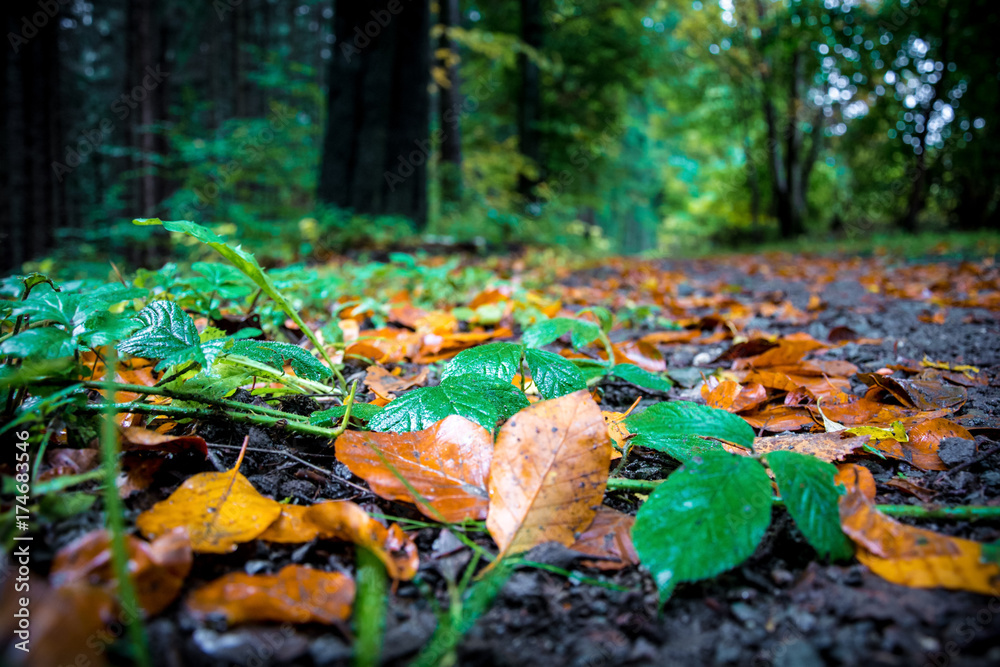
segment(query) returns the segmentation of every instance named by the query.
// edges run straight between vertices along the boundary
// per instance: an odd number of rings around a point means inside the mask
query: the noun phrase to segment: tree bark
[[[541,115],[540,74],[538,65],[524,54],[520,54],[518,58],[521,81],[519,96],[519,113],[518,117],[519,151],[538,169],[538,178],[531,178],[523,174],[519,180],[519,193],[528,201],[535,201],[534,188],[543,176],[543,166],[541,162],[541,135],[539,125]],[[540,0],[520,0],[522,40],[525,44],[539,50],[542,44],[543,30]]]
[[[399,13],[390,14],[385,3],[378,0],[337,0],[334,12],[334,33],[336,38],[329,77],[329,98],[323,155],[318,194],[322,201],[363,214],[406,216],[422,227],[427,223],[427,161],[430,157],[428,84],[430,59],[429,6],[426,0],[403,1]]]
[[[462,187],[461,110],[464,100],[460,90],[461,83],[457,66],[458,58],[457,47],[447,33],[447,29],[458,26],[460,21],[459,0],[439,0],[439,23],[444,29],[439,39],[438,46],[439,51],[438,66],[445,71],[448,84],[439,86],[439,121],[442,134],[440,145],[440,178],[442,198],[445,202],[456,202],[460,200]]]

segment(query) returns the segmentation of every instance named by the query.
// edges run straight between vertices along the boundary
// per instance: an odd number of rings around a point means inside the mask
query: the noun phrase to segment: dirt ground
[[[690,664],[811,666],[826,665],[1000,665],[1000,599],[952,591],[910,589],[885,582],[861,565],[831,565],[815,562],[815,554],[781,511],[776,511],[769,534],[750,561],[712,581],[683,585],[660,612],[651,580],[634,567],[612,575],[571,566],[614,587],[594,586],[536,569],[519,570],[507,582],[490,611],[482,617],[460,646],[458,664],[528,667]],[[847,360],[867,373],[902,360],[938,359],[977,366],[991,378],[1000,378],[1000,330],[995,311],[971,307],[948,307],[944,324],[921,321],[929,306],[927,299],[905,299],[869,291],[860,281],[864,269],[848,264],[817,291],[826,307],[808,324],[792,325],[759,317],[752,327],[780,334],[803,330],[824,341],[835,327],[848,327],[862,337],[883,339],[878,345],[846,344],[826,357]],[[148,626],[157,665],[337,665],[350,663],[350,643],[338,630],[319,626],[204,627],[186,616],[178,602]],[[250,428],[250,448],[241,470],[262,493],[278,499],[352,499],[370,510],[417,518],[412,509],[375,498],[321,443]],[[995,449],[1000,419],[1000,388],[995,380],[988,386],[970,388],[968,402],[956,416],[977,436],[979,462],[967,465],[973,453],[957,445],[941,454],[948,464],[965,468],[951,473],[925,472],[897,460],[859,459],[881,483],[898,473],[939,493],[934,501],[946,504],[987,504],[1000,502],[1000,456],[984,456]],[[719,261],[666,262],[662,268],[689,276],[679,292],[702,296],[721,281],[729,285],[739,301],[786,300],[804,311],[816,287],[803,270],[798,277],[766,278]],[[233,570],[273,571],[290,562],[349,569],[353,559],[350,546],[327,543],[286,546],[253,542],[226,556],[198,556],[186,590]],[[390,601],[385,648],[386,664],[407,665],[432,634],[437,618],[417,584],[401,583]],[[468,558],[468,550],[434,556],[449,551],[436,528],[420,531],[421,579],[443,605],[447,605],[443,572]],[[130,519],[170,493],[187,475],[207,469],[204,461],[171,466],[171,478],[129,501]],[[921,521],[920,526],[984,542],[1000,540],[1000,522]],[[688,369],[726,350],[728,342],[708,346],[676,345],[665,348],[669,370]],[[51,527],[45,556],[96,526],[100,514],[92,511]],[[655,454],[639,452],[626,471],[631,477],[664,478],[674,466]],[[607,386],[602,410],[625,410],[642,391],[625,383]],[[220,424],[202,426],[200,434],[211,443],[238,446],[247,430]],[[638,506],[634,495],[612,492],[607,503],[632,512]],[[233,464],[235,450],[212,449],[212,464],[221,470]],[[567,285],[584,286],[603,277],[600,270],[571,276]],[[670,391],[669,398],[702,399],[682,383]],[[284,455],[287,451],[333,473],[327,477]],[[880,503],[916,502],[896,491],[877,498]]]

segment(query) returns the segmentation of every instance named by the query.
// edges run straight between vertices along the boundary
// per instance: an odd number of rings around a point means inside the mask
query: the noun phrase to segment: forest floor
[[[518,569],[460,644],[456,656],[459,665],[600,667],[606,665],[717,664],[809,667],[823,665],[1000,665],[1000,599],[966,592],[904,587],[884,580],[859,563],[823,564],[783,512],[776,510],[767,535],[750,560],[715,579],[680,585],[660,612],[653,581],[636,566],[609,573],[556,558],[553,563],[604,583],[584,582],[542,569]],[[976,367],[984,381],[968,383],[965,403],[951,418],[972,432],[976,441],[946,440],[938,453],[951,471],[924,470],[899,459],[866,455],[846,457],[870,470],[878,484],[877,503],[918,503],[910,493],[886,483],[903,478],[942,505],[1000,505],[1000,455],[988,456],[1000,447],[1000,332],[997,269],[989,261],[892,263],[882,259],[823,259],[770,255],[655,262],[637,273],[626,259],[565,276],[547,292],[563,296],[563,302],[639,306],[651,290],[640,281],[654,278],[672,294],[669,316],[702,322],[704,332],[719,334],[660,346],[663,361],[676,386],[664,394],[623,382],[605,383],[601,410],[626,411],[638,397],[646,404],[666,398],[702,402],[701,378],[731,365],[717,359],[733,345],[720,323],[740,319],[740,333],[759,332],[783,337],[802,331],[818,341],[836,341],[823,358],[850,362],[867,374],[892,365],[917,366],[922,359]],[[147,625],[156,665],[264,664],[334,665],[351,663],[351,642],[342,632],[318,625],[245,625],[233,628],[194,621],[177,602]],[[197,432],[209,442],[237,447],[248,434],[250,447],[240,471],[265,495],[310,503],[319,498],[348,499],[389,516],[422,518],[411,506],[379,499],[319,441],[219,421],[202,423]],[[472,554],[433,526],[414,533],[421,557],[421,586],[401,581],[390,596],[383,659],[389,665],[407,665],[430,638],[438,622],[427,591],[447,608],[449,601],[444,571],[462,567]],[[198,555],[184,591],[233,571],[275,571],[287,563],[350,567],[351,547],[318,542],[286,546],[255,541],[224,555]],[[213,449],[209,460],[176,461],[168,478],[128,499],[127,522],[168,496],[190,473],[232,467],[236,449]],[[101,514],[92,510],[52,525],[35,552],[42,559],[99,525]],[[1000,539],[1000,521],[901,520],[921,527],[987,544]],[[622,474],[639,479],[663,479],[677,466],[661,454],[637,451]],[[608,491],[606,503],[632,513],[642,502],[636,493]],[[611,333],[613,343],[635,340],[655,327],[638,323]],[[297,462],[299,458],[333,473],[326,477]],[[348,380],[365,372],[361,365],[344,369]],[[863,395],[866,385],[851,377],[851,392]],[[483,533],[476,540],[492,551],[491,538]],[[404,363],[404,375],[418,366]]]

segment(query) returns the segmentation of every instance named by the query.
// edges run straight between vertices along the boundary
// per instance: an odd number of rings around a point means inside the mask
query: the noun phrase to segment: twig
[[[986,452],[981,453],[975,457],[957,466],[946,471],[941,472],[934,481],[934,485],[940,483],[951,474],[957,472],[967,469],[989,458],[1000,451],[1000,445]]]
[[[368,495],[373,495],[371,489],[366,488],[344,479],[336,476],[330,471],[314,464],[284,450],[249,447],[245,447],[246,451],[250,452],[272,454],[279,454],[297,463],[322,474]],[[214,449],[238,450],[243,448],[238,446],[208,443],[208,447]],[[318,454],[315,456],[327,456]]]

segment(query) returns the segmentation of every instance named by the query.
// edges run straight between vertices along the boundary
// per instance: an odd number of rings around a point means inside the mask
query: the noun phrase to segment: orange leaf
[[[707,385],[703,385],[702,394],[709,406],[735,413],[755,408],[768,399],[766,389],[760,383],[751,383],[745,386],[731,380],[725,380],[710,391],[707,391]]]
[[[408,433],[388,433],[347,431],[338,438],[335,444],[337,458],[356,475],[366,480],[377,495],[390,500],[402,500],[413,503],[428,517],[453,522],[485,518],[488,502],[486,487],[493,447],[492,436],[485,428],[454,414],[421,431]],[[403,477],[409,484],[431,507],[425,506],[396,475]]]
[[[891,439],[882,441],[876,444],[877,448],[888,456],[907,461],[913,465],[924,470],[943,471],[948,469],[938,454],[940,443],[945,438],[954,437],[974,441],[972,434],[961,425],[944,418],[937,418],[920,423],[908,431],[909,441],[901,443]]]
[[[1000,565],[983,562],[982,543],[947,536],[901,523],[880,513],[873,504],[871,496],[874,482],[869,471],[861,466],[844,466],[835,479],[847,487],[847,494],[839,500],[841,524],[844,531],[858,546],[857,558],[876,574],[891,582],[917,588],[943,587],[951,589],[966,590],[988,595],[1000,595]]]
[[[602,505],[597,511],[592,522],[571,547],[572,550],[601,558],[603,560],[583,561],[584,565],[604,570],[617,570],[639,562],[632,541],[630,533],[635,517]]]
[[[191,435],[182,436],[166,435],[140,427],[133,426],[122,429],[122,451],[153,452],[167,454],[193,449],[201,454],[207,456],[208,450],[206,442],[201,436]]]
[[[624,421],[641,400],[639,396],[625,413],[603,411],[602,415],[607,426],[609,436],[615,445],[612,454],[612,459],[616,459],[620,458],[627,445],[627,440],[632,436],[624,422]]]
[[[744,413],[740,416],[755,429],[761,429],[771,432],[794,431],[815,424],[808,410],[801,408],[782,406],[767,406],[763,409],[750,413]]]
[[[345,621],[350,615],[356,587],[351,578],[341,573],[325,572],[298,565],[287,565],[275,575],[250,575],[243,573],[233,573],[222,577],[192,592],[186,600],[187,610],[200,619],[222,614],[230,624],[252,621],[268,621],[302,623],[313,622],[333,624]]]
[[[555,541],[569,547],[575,542],[578,534],[589,526],[603,498],[612,451],[606,425],[599,409],[586,391],[579,391],[556,399],[539,402],[524,409],[509,420],[501,429],[497,439],[489,480],[490,505],[486,522],[487,528],[503,554],[522,552],[544,542]]]
[[[200,473],[188,479],[165,500],[158,503],[137,518],[136,524],[140,531],[150,537],[159,536],[177,527],[186,527],[191,538],[192,549],[196,552],[223,553],[235,550],[237,544],[256,539],[281,513],[281,504],[262,496],[245,477],[235,469],[224,472]]]
[[[189,538],[183,529],[177,529],[162,535],[151,543],[135,537],[128,537],[129,573],[140,605],[148,615],[155,615],[167,607],[178,595],[191,568],[193,557]],[[84,535],[60,550],[55,556],[50,574],[52,585],[61,587],[78,583],[99,586],[112,595],[117,596],[117,579],[113,571],[110,534],[103,528]]]
[[[282,505],[280,518],[258,537],[262,540],[281,543],[296,543],[309,541],[316,538],[344,540],[362,546],[373,552],[383,563],[392,579],[411,580],[418,570],[419,562],[416,546],[408,536],[395,523],[388,529],[369,515],[358,505],[349,501],[327,501],[310,506]]]

